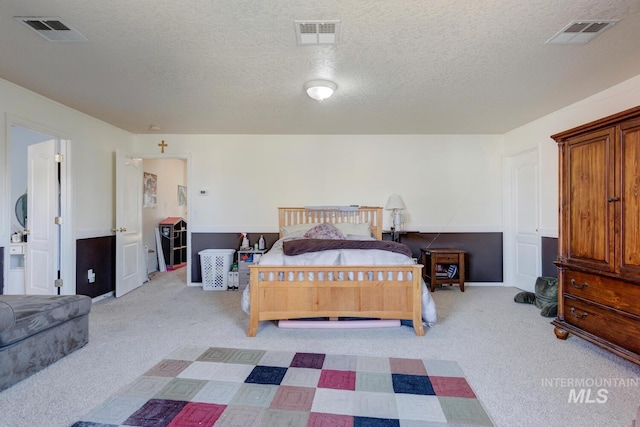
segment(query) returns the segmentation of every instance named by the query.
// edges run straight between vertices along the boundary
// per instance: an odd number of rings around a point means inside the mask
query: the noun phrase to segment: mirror
[[[15,209],[16,218],[22,227],[24,228],[26,223],[27,213],[27,194],[25,193],[18,198],[16,202]]]

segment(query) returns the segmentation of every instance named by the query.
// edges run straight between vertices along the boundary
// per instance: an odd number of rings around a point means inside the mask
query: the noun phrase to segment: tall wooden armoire
[[[640,107],[625,111],[552,136],[557,142],[559,150],[559,252],[557,261],[559,284],[559,304],[558,317],[554,321],[556,337],[563,339],[572,333],[635,363],[640,364]]]

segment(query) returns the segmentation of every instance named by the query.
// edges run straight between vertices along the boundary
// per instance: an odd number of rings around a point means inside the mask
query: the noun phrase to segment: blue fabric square
[[[89,422],[79,421],[81,422],[77,422],[70,427],[118,427],[117,425],[109,424],[97,423],[93,422]]]
[[[420,395],[436,395],[428,376],[400,374],[392,374],[392,380],[393,388],[395,393],[400,393]]]
[[[400,423],[398,419],[387,419],[366,417],[354,416],[354,427],[400,427]]]
[[[280,367],[266,366],[256,366],[252,371],[248,377],[246,378],[245,383],[265,384],[274,385],[280,385],[283,378],[287,371],[287,368]]]

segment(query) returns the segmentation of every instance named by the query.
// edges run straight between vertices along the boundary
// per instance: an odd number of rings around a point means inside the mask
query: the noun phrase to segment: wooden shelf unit
[[[159,229],[161,240],[163,253],[167,270],[170,270],[181,267],[187,263],[187,224],[185,220],[179,217],[169,217],[159,223]]]

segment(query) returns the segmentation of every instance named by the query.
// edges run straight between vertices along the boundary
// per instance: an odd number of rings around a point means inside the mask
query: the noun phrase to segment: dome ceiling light
[[[308,82],[304,84],[304,88],[306,92],[309,97],[318,101],[321,102],[325,99],[329,98],[337,88],[336,84],[330,81],[324,80],[314,80]]]

